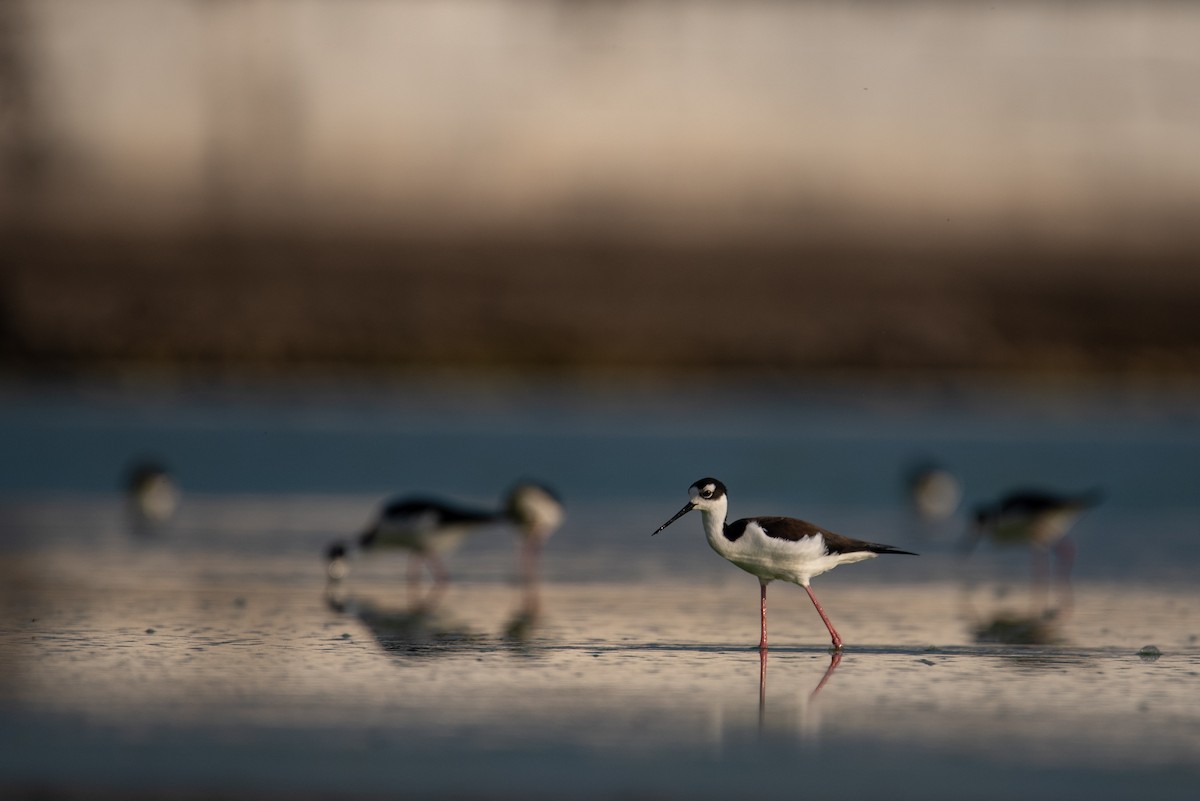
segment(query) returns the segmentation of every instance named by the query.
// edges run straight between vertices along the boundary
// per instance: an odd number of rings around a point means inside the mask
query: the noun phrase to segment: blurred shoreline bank
[[[610,238],[527,236],[346,236],[293,232],[183,236],[12,234],[0,240],[0,370],[10,373],[158,368],[188,372],[337,369],[367,372],[410,371],[701,373],[712,371],[997,373],[1030,376],[1196,377],[1200,358],[1200,282],[1196,249],[1182,243],[1159,249],[1051,248],[998,243],[985,247],[944,247],[880,241],[644,241]]]
[[[993,4],[922,0],[885,3],[488,0],[387,3],[16,0],[0,4],[0,374],[150,371],[222,374],[303,370],[647,375],[762,373],[804,378],[834,372],[996,373],[1048,379],[1100,375],[1142,381],[1200,377],[1200,235],[1193,220],[1200,198],[1197,3],[1082,0]]]

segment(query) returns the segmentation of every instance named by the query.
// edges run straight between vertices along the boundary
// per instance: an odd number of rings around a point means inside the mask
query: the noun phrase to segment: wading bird
[[[844,537],[795,518],[773,516],[746,518],[727,523],[728,497],[726,487],[716,478],[702,478],[689,487],[690,500],[682,509],[652,534],[657,534],[689,511],[699,509],[702,513],[704,530],[710,546],[721,556],[759,579],[761,591],[761,626],[760,651],[767,649],[767,621],[766,600],[767,584],[777,579],[797,584],[804,588],[831,636],[833,650],[841,650],[843,642],[810,587],[810,579],[841,565],[869,559],[881,554],[915,554],[891,546]]]
[[[1076,554],[1076,545],[1068,533],[1083,512],[1101,502],[1104,494],[1098,490],[1070,495],[1061,495],[1039,490],[1018,490],[1005,495],[997,502],[977,506],[963,546],[964,555],[969,555],[981,539],[987,538],[998,545],[1020,545],[1030,548],[1032,571],[1038,603],[1043,606],[1051,553],[1057,561],[1057,571],[1064,603],[1070,602],[1069,581]]]
[[[421,564],[428,567],[437,585],[444,584],[450,578],[441,557],[458,548],[468,534],[486,526],[507,522],[515,524],[521,543],[522,574],[527,581],[534,580],[538,555],[544,543],[565,518],[562,503],[551,489],[536,483],[522,482],[508,493],[502,510],[473,509],[431,498],[402,498],[387,503],[365,531],[353,543],[344,540],[333,543],[327,551],[329,577],[336,580],[345,577],[349,571],[347,557],[356,550],[366,553],[382,549],[398,549],[410,552],[409,580],[412,585],[419,581]]]

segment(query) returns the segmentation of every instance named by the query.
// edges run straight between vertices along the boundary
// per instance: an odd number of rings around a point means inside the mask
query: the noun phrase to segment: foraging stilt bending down
[[[880,554],[915,554],[886,545],[848,538],[825,530],[802,520],[785,517],[753,517],[727,522],[728,495],[725,486],[716,478],[702,478],[689,488],[690,500],[681,510],[652,534],[657,534],[689,511],[699,509],[702,513],[704,530],[710,546],[721,556],[759,579],[761,590],[761,636],[758,649],[767,649],[767,623],[766,600],[767,584],[777,579],[797,584],[804,588],[829,632],[834,650],[839,650],[844,646],[841,638],[810,587],[810,579],[839,565],[870,559]]]
[[[422,562],[428,567],[438,585],[444,584],[449,577],[441,557],[456,549],[468,534],[485,526],[506,522],[514,524],[520,538],[522,553],[522,576],[527,581],[532,581],[536,570],[537,557],[544,543],[564,519],[563,506],[553,491],[539,484],[526,482],[516,485],[506,496],[504,507],[500,511],[472,509],[428,498],[406,498],[389,502],[355,542],[337,541],[327,550],[329,578],[342,579],[350,571],[346,559],[354,549],[367,552],[383,548],[408,550],[412,556],[409,571],[409,582],[418,581]]]
[[[1044,550],[1060,547],[1067,539],[1067,533],[1084,511],[1099,504],[1104,498],[1100,489],[1074,495],[1061,495],[1035,490],[1020,490],[1009,493],[996,502],[976,507],[972,526],[964,542],[964,552],[969,553],[981,538],[987,537],[999,544],[1022,544]],[[1061,554],[1065,559],[1074,554]]]

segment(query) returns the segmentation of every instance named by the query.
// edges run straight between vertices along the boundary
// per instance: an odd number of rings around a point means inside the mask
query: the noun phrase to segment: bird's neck
[[[727,517],[727,504],[721,504],[716,508],[702,510],[702,519],[706,537],[710,545],[720,553],[721,546],[725,541],[724,534]]]

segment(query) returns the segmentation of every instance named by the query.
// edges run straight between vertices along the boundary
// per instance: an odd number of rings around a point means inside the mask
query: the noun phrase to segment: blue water
[[[764,376],[677,383],[303,380],[227,385],[82,382],[0,385],[0,793],[8,797],[102,797],[214,792],[233,799],[300,794],[314,798],[728,798],[753,785],[762,797],[1042,798],[1191,797],[1200,745],[1200,628],[1195,576],[1200,564],[1200,408],[1186,391],[842,381],[818,386]],[[479,535],[448,560],[454,582],[436,605],[417,602],[405,591],[403,560],[364,561],[341,586],[328,586],[320,556],[329,539],[357,531],[386,496],[419,491],[490,506],[521,476],[549,482],[566,500],[568,519],[547,546],[541,583],[517,586],[512,537]],[[750,647],[757,639],[758,584],[710,552],[695,518],[648,536],[684,503],[689,483],[713,474],[730,486],[732,514],[785,513],[922,553],[846,566],[813,582],[849,647],[833,674],[822,626],[798,588],[773,584],[770,669]],[[1078,521],[1074,610],[1043,623],[1051,635],[1041,646],[977,643],[975,627],[1024,609],[1028,564],[1024,553],[980,552],[980,585],[966,583],[955,547],[971,505],[1017,485],[1105,489],[1107,500]],[[160,528],[132,526],[119,488],[130,461],[148,455],[168,463],[184,492],[179,513]],[[966,501],[949,521],[922,526],[908,508],[903,477],[914,460],[934,458],[962,480]],[[1138,656],[1152,642],[1162,657]]]
[[[322,382],[230,387],[85,384],[0,385],[0,492],[106,492],[118,487],[125,463],[141,454],[156,454],[171,465],[184,487],[200,492],[387,492],[415,486],[469,494],[493,494],[499,484],[525,473],[547,476],[576,498],[654,497],[705,472],[721,475],[744,498],[791,498],[795,504],[895,504],[901,470],[920,457],[933,457],[960,475],[970,495],[983,498],[1017,483],[1048,483],[1068,488],[1105,485],[1121,507],[1196,506],[1195,478],[1200,462],[1200,405],[1186,393],[1145,394],[1100,388],[1051,391],[982,384],[963,388],[846,382],[827,389],[748,376],[740,381],[686,385],[446,382]]]
[[[719,476],[730,488],[733,516],[783,512],[853,534],[846,526],[869,525],[871,537],[889,542],[909,537],[904,474],[917,461],[931,458],[954,472],[965,489],[959,520],[973,506],[1020,485],[1070,491],[1101,487],[1107,495],[1102,510],[1084,519],[1094,571],[1121,571],[1132,557],[1149,569],[1168,551],[1170,571],[1200,564],[1200,406],[1187,391],[1138,391],[1105,385],[1047,388],[978,382],[973,384],[842,382],[820,384],[749,375],[737,380],[689,383],[410,381],[317,380],[231,385],[124,383],[9,384],[0,388],[0,496],[12,500],[48,494],[115,494],[131,461],[147,455],[167,463],[186,494],[362,495],[366,506],[398,493],[433,493],[480,505],[495,505],[511,483],[525,476],[547,482],[564,495],[580,535],[586,541],[590,523],[621,522],[649,532],[681,504],[689,483],[705,475]],[[1127,553],[1131,536],[1139,543],[1136,555]]]

